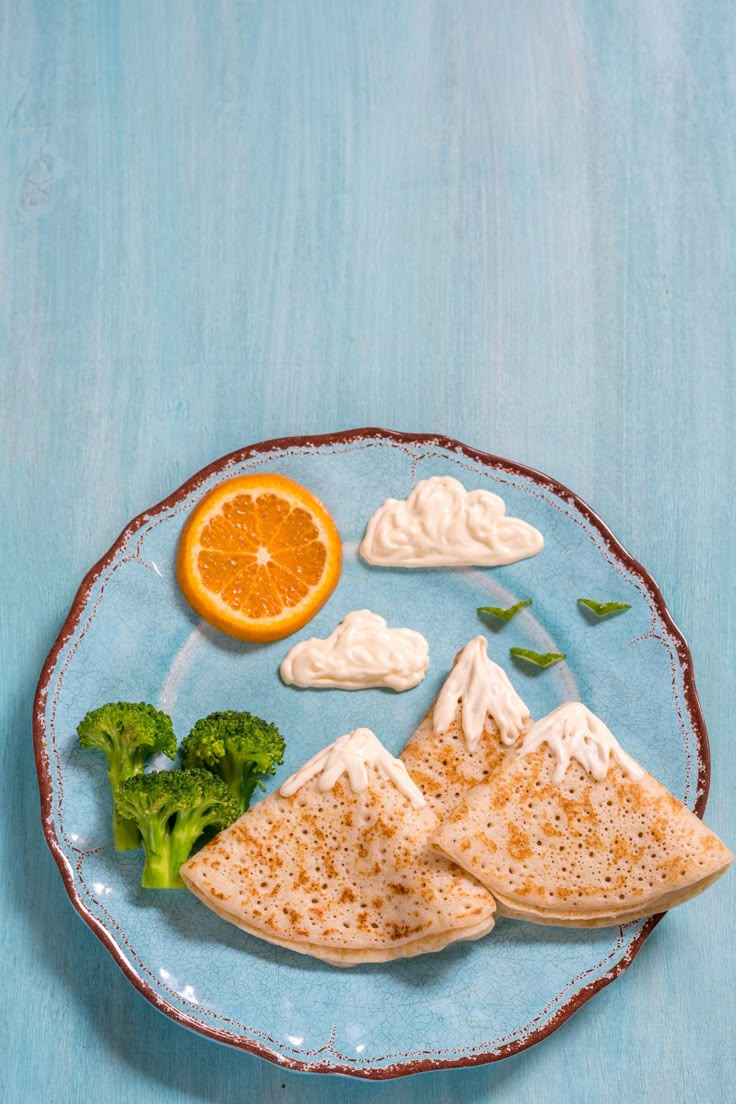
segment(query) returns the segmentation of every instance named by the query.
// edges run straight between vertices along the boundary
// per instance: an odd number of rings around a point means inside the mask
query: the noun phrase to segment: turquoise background
[[[736,10],[731,2],[479,3],[91,3],[6,0],[0,9],[0,313],[3,598],[0,703],[1,798],[2,1096],[11,1101],[213,1101],[597,1101],[731,1101],[736,1093],[733,1034],[736,975],[733,947],[734,875],[660,923],[630,970],[539,1046],[497,1065],[376,1085],[289,1073],[199,1038],[163,1018],[136,993],[72,910],[41,832],[30,740],[31,704],[36,678],[83,575],[131,519],[213,458],[262,438],[372,424],[444,433],[548,472],[582,495],[653,574],[691,646],[714,762],[707,822],[733,846],[736,840],[731,693],[736,611],[732,584],[734,375]]]

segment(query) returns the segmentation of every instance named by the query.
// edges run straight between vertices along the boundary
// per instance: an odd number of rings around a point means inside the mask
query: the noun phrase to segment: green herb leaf
[[[558,662],[567,658],[566,654],[550,652],[546,653],[539,653],[529,650],[515,647],[511,647],[510,653],[535,665],[544,668],[550,667]]]
[[[477,613],[491,615],[500,619],[505,622],[509,621],[522,609],[532,604],[532,599],[520,601],[508,608],[503,608],[490,606],[477,608]]]
[[[630,604],[613,601],[605,603],[601,603],[591,599],[583,598],[579,598],[577,602],[591,611],[598,617],[605,617],[617,612],[624,611],[631,608]]]

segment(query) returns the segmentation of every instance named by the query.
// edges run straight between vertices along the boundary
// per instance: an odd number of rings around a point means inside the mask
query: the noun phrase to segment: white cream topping
[[[282,796],[289,797],[299,790],[305,783],[318,776],[318,790],[325,791],[332,789],[342,774],[347,774],[349,783],[354,792],[359,793],[369,787],[368,767],[375,768],[393,783],[402,794],[409,799],[414,808],[422,808],[426,803],[422,794],[411,778],[403,762],[393,757],[381,743],[373,732],[366,728],[359,728],[343,736],[319,752],[283,783],[279,791]]]
[[[312,638],[295,645],[286,655],[280,666],[281,677],[284,682],[302,687],[327,687],[356,690],[372,687],[388,687],[398,691],[410,689],[422,681],[429,666],[429,653],[427,641],[419,632],[404,628],[389,628],[385,619],[365,609],[349,613],[326,639]]]
[[[606,777],[611,755],[622,770],[634,780],[642,779],[645,772],[620,746],[614,736],[601,720],[579,702],[567,702],[557,708],[534,724],[528,732],[519,750],[519,755],[526,755],[538,749],[542,743],[548,743],[557,761],[552,778],[557,785],[561,782],[571,761],[575,759],[586,771],[599,781]]]
[[[433,714],[434,730],[439,733],[447,732],[460,707],[462,729],[466,739],[468,750],[472,752],[476,749],[489,717],[495,722],[503,745],[510,746],[519,738],[530,715],[529,710],[514,689],[505,671],[488,657],[486,638],[479,636],[469,642],[461,652],[437,699]]]
[[[443,475],[420,481],[405,500],[387,499],[369,519],[360,549],[361,556],[370,563],[387,566],[417,567],[462,565],[493,566],[512,563],[537,554],[543,547],[543,534],[525,521],[505,515],[505,503],[497,494],[481,489],[468,492],[459,481]]]

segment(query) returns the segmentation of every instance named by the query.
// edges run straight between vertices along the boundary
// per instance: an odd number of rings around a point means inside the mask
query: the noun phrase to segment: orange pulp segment
[[[298,630],[316,614],[336,587],[341,571],[342,552],[340,536],[326,507],[305,487],[279,474],[254,474],[231,478],[211,490],[194,509],[184,525],[178,548],[177,576],[186,599],[198,614],[221,631],[244,640],[264,642],[278,640]]]

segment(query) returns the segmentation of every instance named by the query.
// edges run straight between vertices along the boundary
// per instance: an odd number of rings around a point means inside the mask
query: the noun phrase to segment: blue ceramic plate
[[[536,718],[569,698],[579,698],[606,721],[628,751],[689,806],[702,815],[708,783],[707,739],[695,692],[689,653],[652,580],[577,496],[544,475],[442,438],[365,429],[326,437],[265,442],[212,464],[162,503],[131,522],[107,555],[88,573],[41,676],[35,710],[35,744],[45,833],[73,904],[139,991],[166,1015],[203,1034],[293,1068],[382,1079],[427,1069],[489,1062],[519,1051],[544,1037],[630,963],[658,918],[606,929],[566,930],[501,920],[488,938],[410,960],[339,970],[259,941],[222,921],[186,891],[145,891],[140,888],[141,852],[114,853],[109,837],[110,805],[103,760],[77,748],[76,725],[88,710],[110,700],[147,700],[170,712],[180,739],[196,719],[217,709],[246,709],[276,722],[287,739],[287,756],[273,787],[322,746],[359,725],[368,726],[397,755],[433,700],[460,646],[485,631],[491,657],[504,665]],[[228,477],[254,471],[278,471],[308,486],[330,509],[344,542],[344,570],[337,589],[315,619],[290,640],[256,647],[228,638],[200,622],[182,598],[174,575],[175,551],[184,520],[206,491]],[[387,497],[403,498],[420,478],[454,475],[468,488],[486,488],[501,494],[509,512],[542,530],[546,547],[533,559],[494,569],[411,570],[370,568],[356,554],[368,517]],[[410,692],[301,691],[281,684],[277,669],[288,648],[301,638],[327,635],[346,613],[364,607],[425,634],[432,661],[426,680]],[[510,658],[511,646],[566,652],[568,660],[538,672]],[[510,604],[526,597],[534,604],[497,629],[480,620],[475,607]],[[576,602],[580,596],[630,603],[628,612],[594,623]]]

